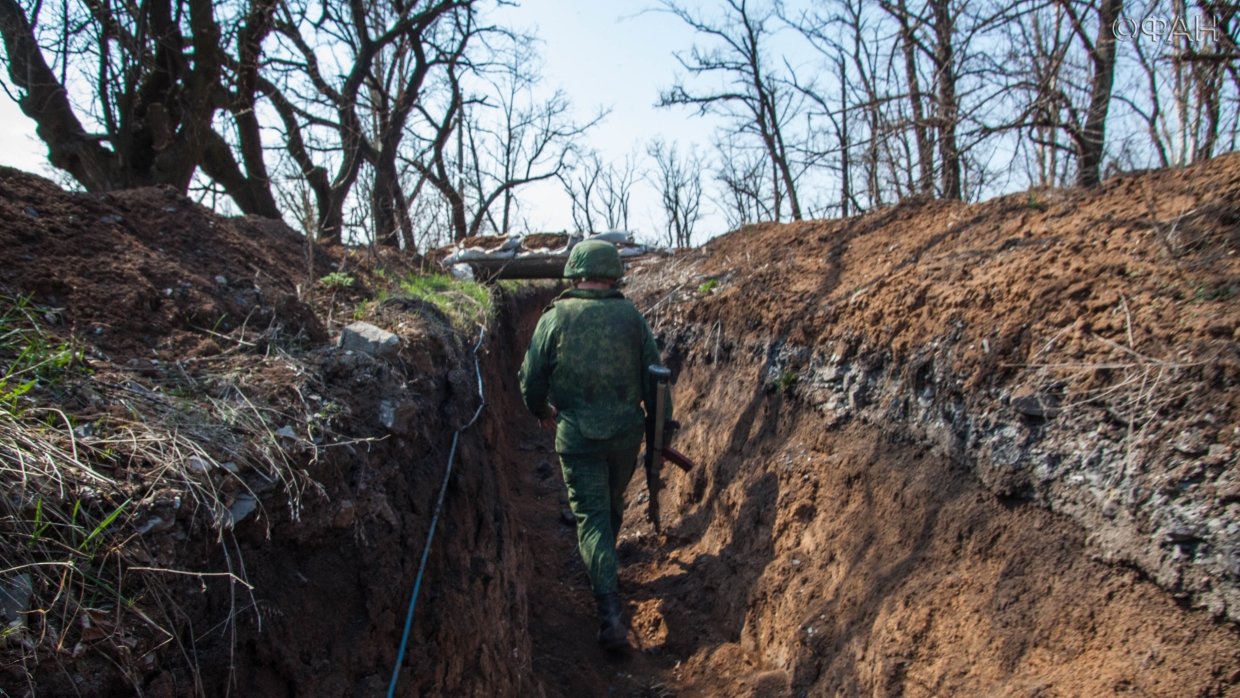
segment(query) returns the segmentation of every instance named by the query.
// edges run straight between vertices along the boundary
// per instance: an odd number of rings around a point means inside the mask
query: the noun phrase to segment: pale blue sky
[[[544,73],[548,87],[559,86],[566,90],[583,113],[599,106],[611,108],[611,114],[598,131],[600,147],[620,149],[615,155],[622,155],[628,144],[648,139],[653,134],[691,136],[701,126],[687,123],[673,112],[653,109],[660,89],[671,84],[675,65],[671,51],[691,45],[694,36],[677,20],[665,13],[642,12],[642,2],[606,3],[589,3],[578,0],[528,0],[519,8],[511,8],[504,13],[514,25],[530,29],[541,39],[540,52],[544,59]]]
[[[608,117],[589,134],[587,146],[598,150],[604,158],[623,159],[626,154],[642,155],[646,144],[655,136],[687,146],[695,142],[705,151],[710,143],[711,125],[683,109],[655,109],[659,91],[672,83],[677,66],[672,51],[690,47],[694,35],[676,19],[664,13],[647,11],[656,4],[652,1],[586,2],[579,0],[526,0],[520,7],[504,8],[496,19],[499,23],[534,32],[540,39],[545,89],[562,88],[571,99],[576,113],[583,120],[601,108],[611,109]],[[34,126],[7,97],[0,96],[0,163],[47,175],[51,171],[44,161],[46,150],[34,135]],[[549,230],[572,228],[569,204],[558,183],[547,183],[522,195],[527,201],[525,213],[531,228]],[[655,191],[644,182],[635,187],[630,227],[645,239],[660,234],[661,222]],[[723,223],[719,216],[712,215],[700,225],[697,238],[720,233]]]
[[[571,98],[579,115],[585,117],[601,107],[611,110],[608,116],[590,135],[588,144],[607,158],[620,161],[628,154],[643,155],[646,144],[657,136],[684,149],[695,142],[703,152],[708,152],[714,121],[700,118],[685,108],[655,109],[660,90],[671,86],[678,67],[672,51],[689,49],[696,36],[679,20],[669,14],[651,11],[657,4],[652,0],[626,0],[619,2],[583,2],[579,0],[527,0],[519,7],[504,11],[512,26],[529,29],[540,38],[546,88],[561,87]],[[530,193],[534,204],[528,211],[532,227],[559,229],[572,227],[568,199],[554,184]],[[656,192],[644,182],[635,187],[630,225],[640,236],[649,237],[660,234],[662,223]],[[717,215],[707,215],[694,238],[701,239],[723,232],[724,221]],[[712,205],[705,201],[703,208],[709,213]]]
[[[0,164],[42,174],[48,174],[48,168],[45,163],[46,149],[34,134],[34,125],[6,95],[0,95],[0,123],[4,126],[0,130]]]

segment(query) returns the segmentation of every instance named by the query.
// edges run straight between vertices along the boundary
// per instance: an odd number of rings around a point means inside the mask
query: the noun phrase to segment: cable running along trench
[[[398,681],[399,673],[406,652],[416,605],[422,583],[439,517],[442,510],[449,481],[453,470],[456,452],[460,435],[476,422],[486,404],[478,355],[486,334],[486,327],[480,327],[479,338],[473,349],[473,354],[480,402],[471,419],[454,432],[444,477],[441,486],[415,580],[397,656],[387,694],[388,698],[394,697]]]

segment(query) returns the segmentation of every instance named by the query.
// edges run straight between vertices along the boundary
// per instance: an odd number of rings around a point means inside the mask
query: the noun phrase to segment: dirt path
[[[533,577],[530,581],[530,626],[533,648],[533,670],[549,696],[671,696],[668,684],[676,659],[641,649],[650,642],[638,628],[631,637],[633,648],[626,653],[609,653],[597,646],[594,602],[585,570],[576,548],[575,529],[568,517],[564,485],[554,450],[552,433],[538,430],[532,419],[521,417],[521,432],[514,460],[519,471],[520,490],[515,500],[518,516],[529,544]],[[631,502],[621,543],[621,589],[632,617],[643,593],[635,589],[631,573],[634,557],[646,554],[634,546],[634,517],[640,514]],[[642,488],[635,475],[634,485],[640,492]]]

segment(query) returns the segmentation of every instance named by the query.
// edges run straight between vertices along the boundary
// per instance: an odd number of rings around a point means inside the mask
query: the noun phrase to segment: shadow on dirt
[[[738,641],[746,619],[750,592],[773,557],[773,529],[779,490],[778,480],[773,474],[766,474],[749,485],[740,497],[741,506],[735,515],[729,543],[716,554],[700,554],[687,563],[677,561],[671,566],[678,571],[636,586],[633,596],[637,600],[660,599],[659,609],[669,629],[665,648],[678,655],[688,655],[705,646]]]

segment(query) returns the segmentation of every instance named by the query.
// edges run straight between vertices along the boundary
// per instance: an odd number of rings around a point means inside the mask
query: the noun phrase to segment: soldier
[[[655,383],[646,370],[650,364],[662,365],[654,338],[639,310],[616,289],[624,267],[615,246],[601,241],[585,241],[573,247],[563,274],[575,284],[556,299],[540,318],[519,374],[523,401],[544,427],[556,426],[555,443],[576,524],[579,547],[596,599],[600,623],[598,643],[612,651],[627,646],[627,629],[618,592],[618,568],[616,542],[624,510],[623,494],[634,472],[644,429],[645,415],[655,404]],[[671,419],[670,400],[664,416]]]

